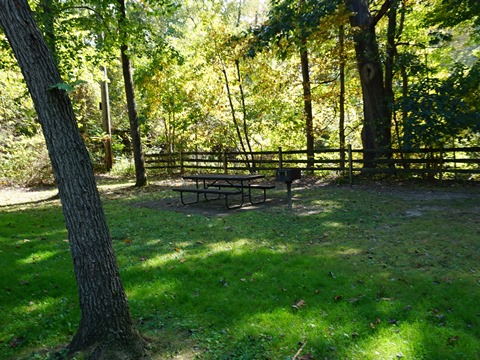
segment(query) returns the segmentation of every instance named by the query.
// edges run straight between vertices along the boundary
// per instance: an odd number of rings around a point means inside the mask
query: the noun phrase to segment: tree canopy
[[[366,1],[289,1],[231,0],[126,2],[127,12],[120,32],[117,2],[107,1],[44,0],[31,3],[38,22],[56,59],[65,83],[72,87],[70,94],[79,126],[93,161],[101,167],[104,135],[99,107],[101,64],[108,69],[112,119],[112,143],[117,165],[130,157],[132,144],[120,62],[120,44],[128,40],[128,54],[132,64],[142,150],[171,151],[236,149],[242,151],[290,148],[338,147],[345,142],[360,147],[423,147],[441,143],[475,145],[479,142],[478,127],[474,125],[478,115],[478,53],[478,0],[460,1],[454,0],[417,2],[408,0]],[[42,143],[29,141],[40,133],[19,72],[4,38],[0,35],[2,80],[0,122],[6,132],[2,133],[2,165],[6,179],[14,178],[20,168],[12,165],[14,161],[29,164],[28,158],[42,151]],[[369,95],[368,74],[375,51],[375,74],[382,74],[375,86],[382,91]],[[369,14],[370,22],[362,31],[360,24],[350,21],[359,13],[361,4],[363,14]],[[374,39],[377,51],[360,44],[367,38]],[[300,71],[304,60],[308,60],[308,71]],[[344,35],[344,44],[340,46],[340,28]],[[38,181],[33,174],[21,177]],[[306,110],[311,113],[305,122]],[[376,102],[379,110],[372,111]]]

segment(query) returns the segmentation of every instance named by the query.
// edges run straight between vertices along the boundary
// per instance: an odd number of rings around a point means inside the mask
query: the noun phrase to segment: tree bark
[[[88,349],[93,351],[95,358],[120,358],[120,354],[132,359],[140,357],[144,352],[144,342],[133,326],[125,293],[121,282],[109,232],[97,188],[89,156],[78,129],[72,107],[67,93],[54,85],[62,82],[53,58],[34,20],[30,9],[26,0],[0,0],[0,21],[20,66],[33,100],[42,127],[58,188],[68,233],[75,275],[77,279],[81,318],[78,330],[68,347],[71,353]]]
[[[345,136],[345,30],[343,25],[341,25],[339,31],[340,62],[339,67],[340,88],[339,101],[339,141],[341,152],[340,150],[341,168],[345,167],[345,147],[346,143]]]
[[[386,53],[385,60],[385,95],[387,103],[388,118],[392,119],[393,112],[394,96],[393,86],[394,68],[394,61],[396,54],[396,50],[397,14],[397,1],[393,0],[392,5],[388,13],[387,41]]]
[[[302,40],[303,46],[300,52],[302,75],[303,96],[304,100],[304,110],[306,135],[307,157],[307,167],[312,173],[314,170],[314,138],[313,121],[312,98],[311,93],[310,70],[309,64],[308,51],[306,47],[306,40]]]
[[[227,95],[229,102],[231,112],[233,121],[237,134],[242,150],[245,155],[246,163],[247,167],[251,173],[251,166],[243,140],[238,122],[236,116],[235,108],[234,107],[232,97],[230,90],[229,82],[225,66],[222,61],[222,71],[224,76],[227,93]]]
[[[306,135],[307,157],[307,168],[313,175],[314,169],[314,135],[313,120],[312,97],[311,91],[310,70],[307,42],[307,38],[302,34],[300,37],[300,54],[302,77],[302,81],[304,105],[305,129]],[[302,13],[305,0],[299,0],[298,9],[299,13]]]
[[[107,172],[111,171],[113,164],[113,156],[112,143],[111,128],[110,105],[109,95],[107,70],[105,66],[101,66],[101,70],[103,74],[103,78],[100,85],[101,87],[101,94],[102,104],[101,108],[102,112],[102,127],[106,135],[103,140],[104,144],[104,159],[105,167]]]
[[[133,72],[130,58],[128,54],[128,45],[124,42],[121,46],[121,54],[122,66],[126,96],[130,128],[130,134],[132,139],[132,143],[136,176],[136,187],[146,186],[147,182],[144,158],[141,143],[139,124],[136,101],[134,93]],[[126,33],[123,27],[126,20],[126,13],[125,0],[118,0],[120,11],[120,18],[119,23],[120,31],[124,40],[128,38]]]
[[[44,38],[54,58],[55,62],[58,66],[59,61],[58,57],[56,40],[55,29],[55,20],[56,10],[54,9],[54,5],[53,0],[41,0],[37,12],[41,22],[40,26],[43,33]]]
[[[378,154],[368,150],[386,149],[390,148],[391,136],[391,121],[389,116],[385,93],[383,78],[383,71],[379,55],[378,44],[376,40],[375,25],[378,20],[372,18],[369,8],[368,0],[345,0],[347,7],[351,10],[353,14],[350,18],[351,27],[358,30],[354,36],[357,65],[360,77],[363,97],[364,123],[362,131],[362,140],[364,151],[364,167],[375,167],[374,161]],[[385,4],[389,4],[388,0]]]
[[[255,159],[253,153],[248,130],[247,119],[247,114],[245,101],[245,97],[243,89],[241,73],[240,74],[239,60],[236,58],[235,63],[237,75],[237,79],[239,84],[240,95],[242,107],[243,121],[243,130],[245,138],[251,158],[251,168],[250,172],[255,172],[256,166]]]

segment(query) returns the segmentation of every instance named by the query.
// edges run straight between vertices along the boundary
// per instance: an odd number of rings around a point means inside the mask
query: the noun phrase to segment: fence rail
[[[146,167],[149,171],[173,174],[181,174],[197,172],[273,172],[278,168],[296,167],[313,174],[325,175],[330,172],[342,173],[349,176],[350,181],[355,174],[386,174],[419,176],[439,179],[480,174],[480,147],[436,148],[409,150],[392,149],[388,150],[374,150],[354,149],[350,146],[343,149],[337,148],[327,148],[314,151],[313,159],[309,159],[306,150],[291,150],[285,151],[280,148],[276,151],[242,152],[187,152],[165,153],[146,153]],[[367,168],[363,159],[365,153],[377,153],[374,159]]]

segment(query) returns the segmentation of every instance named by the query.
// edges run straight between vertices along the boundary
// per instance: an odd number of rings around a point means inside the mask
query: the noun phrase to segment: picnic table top
[[[183,179],[194,180],[211,180],[242,181],[246,181],[258,179],[266,177],[265,175],[257,174],[198,174],[194,175],[187,175],[183,176]]]

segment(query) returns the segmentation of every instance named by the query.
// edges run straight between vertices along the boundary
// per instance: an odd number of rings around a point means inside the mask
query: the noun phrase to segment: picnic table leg
[[[196,201],[192,202],[188,202],[188,203],[184,201],[183,192],[184,191],[180,191],[180,193],[181,201],[183,205],[187,205],[194,204],[199,202],[199,195],[200,197],[199,193],[196,193]]]
[[[250,203],[253,205],[255,205],[263,203],[266,201],[266,188],[261,189],[259,190],[263,190],[263,200],[261,201],[254,202],[252,196],[252,189],[253,188],[249,187],[249,195],[248,193]]]
[[[234,205],[233,206],[229,206],[228,197],[228,195],[225,195],[225,202],[227,209],[232,209],[241,208],[243,205],[243,191],[240,195],[242,200],[240,204]]]

